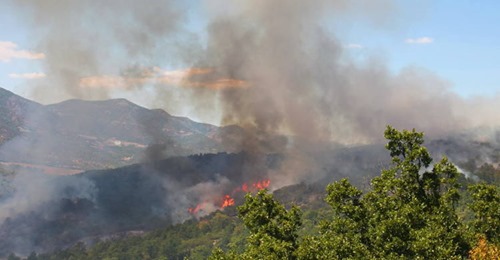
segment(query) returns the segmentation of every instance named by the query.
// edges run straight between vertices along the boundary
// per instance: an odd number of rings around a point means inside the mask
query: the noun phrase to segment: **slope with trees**
[[[232,216],[234,208],[224,213],[218,212],[198,222],[192,221],[144,236],[100,243],[88,249],[81,245],[51,254],[41,255],[32,254],[30,259],[141,259],[206,259],[213,247],[210,259],[465,259],[498,259],[500,244],[500,191],[498,186],[484,183],[473,184],[466,190],[460,188],[457,169],[446,157],[434,164],[424,144],[423,134],[415,131],[400,131],[388,126],[384,136],[389,140],[387,147],[392,159],[392,166],[382,171],[380,175],[372,179],[370,190],[364,192],[343,179],[328,185],[325,200],[330,206],[330,210],[320,209],[310,210],[306,207],[284,206],[265,190],[252,194],[247,194],[245,204],[236,208],[240,221]],[[465,219],[460,214],[460,194],[467,194],[471,220]],[[321,222],[315,227],[311,227],[310,222]],[[322,220],[318,221],[319,216],[324,216]]]

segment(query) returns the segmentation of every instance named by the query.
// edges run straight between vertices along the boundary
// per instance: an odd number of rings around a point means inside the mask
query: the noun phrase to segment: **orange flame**
[[[204,204],[206,203],[199,203],[201,204],[197,204],[194,208],[188,208],[188,212],[191,214],[196,214],[205,206]]]
[[[246,193],[249,192],[248,185],[245,183],[244,183],[241,188],[242,191]]]
[[[267,180],[259,181],[253,184],[253,187],[259,190],[261,190],[266,188],[270,185],[270,181],[269,179],[265,179]]]
[[[264,179],[251,184],[251,185],[244,183],[240,186],[236,188],[229,194],[224,195],[222,199],[222,202],[220,208],[222,209],[231,206],[235,205],[235,201],[233,197],[236,194],[242,192],[246,193],[250,192],[254,192],[260,190],[268,188],[270,184],[270,180],[268,179]],[[188,208],[188,212],[193,215],[196,215],[206,207],[209,202],[205,201],[196,205],[196,206],[192,208]]]
[[[264,189],[269,187],[270,183],[270,180],[268,179],[263,179],[265,180],[258,181],[249,185],[247,183],[243,183],[241,186],[234,189],[232,193],[233,195],[238,192],[243,192],[247,193],[248,192],[252,192]]]
[[[221,208],[224,208],[229,206],[233,206],[235,203],[234,199],[229,196],[231,195],[225,195],[224,198],[223,202],[221,206]]]

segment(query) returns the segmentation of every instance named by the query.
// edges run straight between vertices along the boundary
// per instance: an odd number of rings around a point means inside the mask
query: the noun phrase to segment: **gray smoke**
[[[451,92],[446,82],[429,72],[418,68],[408,68],[393,76],[384,64],[376,60],[369,60],[361,65],[349,59],[342,44],[321,25],[324,19],[334,19],[342,12],[348,12],[357,5],[344,1],[316,1],[312,3],[300,1],[242,1],[229,12],[215,17],[208,29],[208,41],[206,49],[197,66],[214,68],[222,77],[240,79],[248,82],[249,87],[223,89],[218,94],[223,108],[221,125],[238,124],[255,128],[255,139],[263,133],[283,133],[320,140],[333,140],[345,143],[367,143],[379,140],[386,124],[398,127],[421,129],[430,135],[437,135],[470,126],[471,117],[465,116],[462,106],[470,104]],[[386,13],[377,8],[370,15],[374,20],[381,19]],[[372,6],[383,6],[392,3],[389,1],[371,1]]]
[[[217,178],[213,181],[201,182],[189,187],[184,187],[179,184],[177,180],[170,178],[165,178],[162,183],[168,192],[169,196],[167,200],[167,207],[172,210],[169,213],[174,223],[180,223],[193,217],[202,217],[221,208],[219,203],[222,196],[221,191],[231,187],[231,181],[223,176],[216,176]],[[194,208],[199,207],[196,212],[189,212],[188,209],[196,209]]]
[[[475,126],[500,122],[492,98],[479,102],[462,99],[451,91],[448,83],[431,72],[418,68],[409,67],[393,75],[384,63],[376,59],[360,62],[352,60],[343,45],[324,25],[325,19],[334,22],[346,15],[361,15],[376,28],[398,20],[398,7],[395,1],[316,1],[313,2],[278,0],[274,1],[241,1],[220,11],[214,8],[212,20],[207,29],[207,44],[194,67],[208,67],[214,70],[214,74],[203,74],[208,81],[215,73],[216,77],[243,80],[248,84],[243,87],[229,87],[221,89],[215,93],[204,90],[192,95],[190,102],[203,103],[207,100],[217,99],[222,109],[220,125],[237,124],[243,126],[245,130],[241,143],[242,150],[272,152],[291,152],[289,163],[284,164],[281,183],[309,178],[306,168],[315,171],[314,167],[322,164],[313,158],[318,155],[301,147],[289,149],[291,140],[301,138],[313,143],[320,143],[327,140],[347,144],[371,143],[382,141],[382,134],[387,124],[408,129],[415,128],[426,133],[428,137],[436,137]],[[273,142],[275,135],[288,135],[288,142]],[[222,1],[207,1],[207,6],[219,6]],[[485,110],[479,115],[473,111]]]
[[[124,95],[135,94],[143,95],[155,106],[165,108],[172,113],[187,112],[201,119],[220,117],[220,125],[239,124],[247,130],[242,146],[247,150],[256,150],[272,136],[279,134],[350,143],[368,143],[380,140],[381,133],[387,123],[400,128],[416,128],[434,136],[471,127],[496,124],[499,118],[493,98],[465,100],[452,92],[448,83],[432,73],[420,68],[407,68],[394,75],[381,60],[372,59],[362,62],[352,60],[344,46],[325,24],[335,24],[347,17],[363,22],[375,30],[405,26],[401,15],[411,13],[401,8],[396,1],[384,0],[368,1],[320,0],[313,3],[293,0],[227,2],[218,0],[201,1],[202,8],[209,19],[207,29],[199,37],[185,28],[189,18],[182,3],[174,1],[61,1],[46,0],[42,1],[9,1],[10,5],[32,22],[34,35],[39,39],[40,48],[46,55],[47,82],[54,91],[36,87],[39,98],[63,99],[68,97],[87,98],[105,98],[116,91],[117,84]],[[159,67],[173,64],[192,68],[181,81],[172,80],[172,75],[165,75]],[[416,4],[415,8],[425,10],[425,4]],[[278,142],[279,147],[270,150],[282,150],[284,143]],[[192,72],[200,68],[210,71]]]
[[[154,105],[173,113],[186,111],[200,119],[220,117],[220,125],[238,124],[244,128],[239,134],[222,136],[228,147],[238,146],[243,150],[256,154],[289,152],[290,164],[284,163],[286,181],[305,179],[303,171],[317,164],[314,145],[333,141],[344,144],[372,143],[381,141],[384,128],[387,124],[406,129],[415,128],[426,133],[428,137],[435,137],[477,126],[495,126],[500,122],[498,97],[464,99],[453,93],[448,83],[425,69],[409,67],[395,74],[390,72],[384,62],[376,58],[359,61],[352,58],[341,41],[327,24],[361,22],[376,30],[392,30],[403,25],[408,13],[394,1],[387,0],[333,1],[263,0],[230,2],[217,0],[201,1],[201,8],[208,19],[206,30],[198,36],[186,29],[189,16],[179,1],[77,1],[8,1],[9,5],[31,22],[35,38],[39,40],[39,50],[46,54],[47,83],[55,90],[36,88],[38,92],[53,96],[57,92],[56,98],[105,98],[116,92],[142,95]],[[139,122],[146,131],[150,131],[154,141],[146,152],[146,160],[157,160],[166,154],[165,150],[174,146],[171,140],[157,140],[153,124]],[[161,67],[170,64],[192,69],[167,74]],[[425,4],[417,4],[416,8],[426,9]],[[295,140],[307,140],[307,145]]]
[[[19,215],[39,210],[39,207],[47,203],[54,202],[64,198],[81,198],[90,200],[95,202],[96,190],[93,182],[85,178],[63,178],[31,172],[17,172],[14,178],[9,184],[10,187],[14,187],[14,190],[2,198],[0,205],[0,225],[8,218],[14,218]]]
[[[71,1],[43,0],[14,1],[8,0],[5,4],[6,10],[13,10],[28,23],[32,37],[38,42],[38,49],[42,50],[45,54],[44,62],[47,78],[43,86],[38,86],[35,90],[35,96],[39,100],[46,102],[60,101],[69,98],[100,99],[109,97],[110,89],[100,88],[81,88],[80,81],[84,78],[99,75],[115,74],[124,71],[130,73],[130,69],[139,66],[150,66],[168,58],[168,53],[176,43],[172,41],[170,36],[175,34],[184,19],[181,4],[170,0],[150,0],[146,1],[122,0],[99,1],[93,0]]]
[[[31,25],[34,40],[45,55],[44,64],[47,76],[44,85],[35,87],[35,98],[48,102],[70,98],[101,99],[120,93],[124,95],[141,95],[153,106],[164,108],[171,113],[186,111],[200,119],[219,117],[222,126],[236,124],[242,127],[242,131],[222,136],[229,147],[234,145],[254,155],[245,166],[250,175],[262,153],[286,153],[287,157],[281,168],[269,173],[273,188],[306,180],[317,180],[327,173],[320,166],[329,159],[317,155],[331,147],[330,142],[344,144],[379,143],[386,125],[409,129],[415,128],[426,133],[427,137],[437,137],[475,127],[498,127],[500,120],[500,96],[464,99],[453,93],[448,82],[425,69],[408,67],[395,74],[389,70],[382,60],[375,58],[359,61],[352,58],[341,41],[325,24],[336,23],[346,17],[354,17],[377,30],[399,24],[402,11],[395,0],[320,0],[316,1],[280,0],[201,1],[202,8],[208,18],[207,28],[199,36],[187,30],[188,15],[181,1],[155,0],[144,1],[128,0],[82,0],[78,1],[36,0],[15,1],[7,0],[7,5]],[[225,178],[188,187],[183,191],[176,190],[175,181],[170,181],[164,188],[174,195],[168,206],[180,205],[176,218],[183,219],[188,201],[214,192],[228,183]],[[151,161],[159,160],[173,143],[155,137],[154,122],[138,122],[154,139],[144,158]],[[170,66],[192,69],[168,74],[162,68]],[[40,190],[41,199],[54,195]],[[36,188],[29,194],[38,194]]]

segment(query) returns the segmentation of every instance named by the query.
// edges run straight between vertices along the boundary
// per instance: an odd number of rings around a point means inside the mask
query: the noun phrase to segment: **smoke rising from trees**
[[[499,96],[464,99],[453,92],[446,80],[425,69],[410,67],[393,74],[381,59],[373,58],[360,62],[351,58],[343,42],[325,24],[352,15],[375,29],[390,27],[399,22],[400,8],[396,1],[384,0],[347,1],[251,0],[230,1],[206,0],[199,7],[207,16],[207,26],[199,34],[188,28],[193,19],[181,1],[159,0],[142,1],[130,0],[82,0],[78,1],[32,0],[20,1],[6,0],[7,6],[26,21],[38,51],[45,54],[44,65],[46,77],[34,88],[34,97],[47,103],[71,98],[90,99],[104,99],[118,95],[139,95],[153,107],[161,107],[173,114],[188,111],[199,119],[220,118],[219,125],[240,125],[243,132],[225,136],[228,146],[237,145],[254,156],[247,162],[246,171],[251,175],[253,165],[261,163],[261,153],[289,153],[280,170],[274,170],[271,180],[275,188],[296,182],[321,178],[326,172],[319,167],[325,158],[317,157],[319,145],[330,141],[344,144],[372,143],[381,141],[383,128],[389,124],[397,128],[417,128],[431,138],[475,127],[497,127],[500,120]],[[152,144],[145,155],[145,162],[159,160],[171,143],[169,139]],[[203,190],[215,190],[229,182],[224,179],[186,187],[197,196]],[[176,76],[165,68],[189,69]],[[173,204],[190,197],[183,194],[167,202]],[[153,129],[154,123],[140,122],[146,132]],[[37,196],[38,190],[33,188],[30,198],[46,198]],[[166,190],[175,190],[171,183],[167,183]],[[44,153],[44,147],[36,146],[40,153]],[[151,135],[155,140],[156,133],[152,130]]]
[[[471,127],[492,125],[499,120],[493,98],[465,100],[452,92],[448,83],[431,72],[418,68],[409,67],[395,74],[391,73],[383,62],[375,58],[360,63],[350,58],[345,46],[327,26],[327,22],[334,23],[349,15],[354,17],[376,30],[401,22],[400,14],[404,12],[397,2],[387,0],[367,1],[317,1],[311,3],[300,1],[239,1],[229,3],[217,0],[203,0],[199,6],[208,17],[207,28],[200,34],[186,29],[190,19],[186,5],[173,1],[71,1],[46,1],[10,1],[10,6],[30,21],[34,40],[45,55],[46,85],[35,88],[35,96],[43,100],[58,100],[68,98],[108,98],[115,90],[109,87],[111,79],[106,83],[93,82],[96,87],[82,87],[82,79],[113,74],[125,80],[115,82],[123,93],[139,93],[154,106],[165,108],[170,112],[189,111],[198,118],[220,117],[220,125],[238,124],[250,131],[244,145],[253,146],[268,135],[275,133],[348,143],[366,143],[380,140],[379,134],[388,123],[397,127],[421,129],[431,136]],[[174,83],[158,79],[158,66],[174,66],[209,68],[210,72],[195,74],[185,74],[185,79]]]

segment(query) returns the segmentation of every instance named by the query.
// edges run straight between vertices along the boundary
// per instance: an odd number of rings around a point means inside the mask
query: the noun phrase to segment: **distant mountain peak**
[[[48,106],[56,107],[59,106],[77,106],[75,105],[84,106],[122,106],[120,107],[127,106],[134,107],[138,108],[147,109],[132,102],[124,98],[118,98],[116,99],[94,100],[72,99],[67,100],[49,105]]]
[[[33,104],[40,105],[40,104],[31,100],[25,98],[14,93],[13,92],[6,89],[0,87],[0,105],[4,102],[9,99],[15,99],[25,103],[29,103]]]
[[[0,87],[0,96],[6,96],[15,95],[14,93],[4,88]]]
[[[0,157],[0,161],[42,165],[62,168],[81,169],[93,169],[115,167],[141,162],[144,158],[147,147],[157,144],[163,144],[166,148],[159,153],[160,158],[174,156],[223,151],[225,147],[218,136],[219,128],[212,125],[194,122],[188,118],[173,116],[161,109],[149,109],[138,105],[123,98],[104,100],[90,100],[72,99],[49,105],[42,105],[23,98],[7,90],[0,89]],[[15,138],[15,142],[8,142]]]

